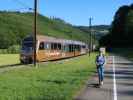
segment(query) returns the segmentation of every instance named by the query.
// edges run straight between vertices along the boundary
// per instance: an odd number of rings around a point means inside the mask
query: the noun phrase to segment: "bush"
[[[0,49],[0,54],[7,54],[7,49]]]
[[[14,45],[10,46],[7,50],[7,53],[16,54],[20,52],[20,46],[18,45]]]
[[[13,45],[11,46],[7,49],[0,49],[0,54],[16,54],[20,53],[20,46],[18,45]]]

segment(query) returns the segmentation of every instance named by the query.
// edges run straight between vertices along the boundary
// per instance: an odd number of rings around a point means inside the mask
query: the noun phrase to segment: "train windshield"
[[[31,51],[33,50],[33,42],[31,41],[32,42],[28,41],[24,41],[22,45],[22,50]]]

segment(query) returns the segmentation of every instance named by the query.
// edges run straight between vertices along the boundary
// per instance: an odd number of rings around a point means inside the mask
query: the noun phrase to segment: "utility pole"
[[[34,32],[33,37],[33,42],[34,44],[33,43],[34,49],[34,66],[36,66],[36,41],[37,27],[37,0],[34,0],[34,30],[33,34]]]
[[[90,32],[89,30],[90,34],[89,45],[89,56],[90,56],[92,49],[92,17],[90,17],[89,20],[89,28]]]
[[[93,39],[92,46],[92,50],[94,51],[96,47],[96,31],[94,30],[92,30]]]

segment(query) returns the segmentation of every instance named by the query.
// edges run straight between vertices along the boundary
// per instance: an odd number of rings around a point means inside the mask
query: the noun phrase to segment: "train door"
[[[43,54],[45,54],[44,47],[44,42],[40,42],[39,44],[38,53],[37,52],[38,57],[37,57],[39,61],[43,61],[45,59],[45,55]]]
[[[38,57],[39,61],[47,61],[49,57],[49,52],[50,44],[49,43],[41,42],[39,44],[38,53]]]

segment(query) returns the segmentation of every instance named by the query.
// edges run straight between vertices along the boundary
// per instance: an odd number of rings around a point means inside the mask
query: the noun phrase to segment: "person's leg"
[[[101,66],[100,71],[101,69],[101,85],[103,85],[104,75],[104,66]]]
[[[101,70],[100,65],[97,69],[98,76],[99,82],[99,86],[101,82]]]

